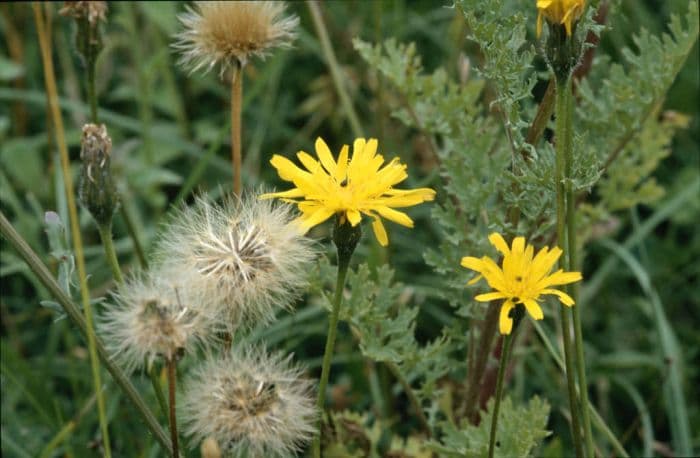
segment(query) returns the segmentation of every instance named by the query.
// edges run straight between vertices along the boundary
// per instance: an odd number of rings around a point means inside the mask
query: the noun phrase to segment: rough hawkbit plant
[[[277,1],[200,1],[181,15],[180,20],[184,29],[178,36],[173,46],[182,53],[180,64],[191,72],[203,69],[207,72],[219,64],[221,78],[229,69],[231,73],[231,132],[233,180],[233,192],[239,196],[242,190],[241,171],[242,159],[241,144],[242,81],[244,68],[252,57],[265,58],[275,48],[289,48],[294,39],[299,21],[296,16],[285,16],[286,3]]]
[[[280,309],[288,309],[307,285],[307,274],[316,254],[310,239],[306,238],[295,221],[288,204],[259,200],[256,195],[249,194],[242,197],[227,197],[222,204],[215,203],[205,195],[199,195],[192,206],[183,206],[173,213],[169,223],[159,238],[155,249],[158,268],[166,275],[181,279],[196,296],[201,307],[220,320],[230,334],[240,327],[247,327],[269,323]]]
[[[317,408],[322,411],[325,405],[325,392],[328,381],[336,335],[343,290],[351,257],[361,237],[361,213],[373,218],[372,228],[378,241],[383,246],[388,245],[388,237],[380,216],[411,228],[414,223],[406,214],[393,209],[412,206],[434,199],[435,191],[427,188],[400,190],[392,187],[407,178],[406,167],[395,158],[385,165],[383,156],[377,154],[378,140],[359,138],[353,142],[353,154],[349,157],[349,146],[344,144],[336,162],[326,143],[320,137],[316,139],[315,147],[319,162],[302,150],[296,155],[306,170],[300,169],[289,160],[279,155],[274,155],[270,162],[283,180],[292,182],[296,187],[284,192],[263,194],[261,198],[279,198],[296,203],[302,214],[298,221],[305,232],[335,215],[333,241],[336,246],[338,260],[336,284],[325,348],[317,402]],[[312,451],[315,457],[321,457],[321,428],[315,438]]]
[[[302,370],[290,364],[290,358],[277,354],[267,354],[264,348],[245,347],[237,348],[227,355],[206,361],[189,376],[185,386],[181,418],[187,434],[197,440],[215,440],[227,456],[242,457],[288,457],[301,450],[312,437],[315,430],[316,411],[311,390],[311,383],[302,377]]]
[[[304,2],[114,2],[0,3],[0,239],[1,456],[93,456],[248,457],[514,457],[697,456],[693,432],[700,408],[692,393],[699,377],[689,362],[698,351],[695,335],[699,202],[696,57],[700,27],[698,0],[488,0],[456,0],[446,8],[427,2]],[[242,109],[245,102],[251,136],[242,158]],[[315,229],[333,239],[326,249],[307,234]],[[231,159],[219,157],[230,129]],[[220,188],[233,168],[233,192]],[[215,108],[223,96],[231,111]],[[213,78],[187,79],[194,71]],[[250,65],[276,55],[267,65]]]

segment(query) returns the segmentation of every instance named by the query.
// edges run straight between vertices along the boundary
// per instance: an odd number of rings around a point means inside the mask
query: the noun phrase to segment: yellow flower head
[[[556,247],[551,250],[546,246],[534,256],[534,246],[525,243],[525,237],[515,237],[510,248],[499,233],[491,233],[489,240],[503,256],[501,268],[491,259],[487,257],[478,258],[470,257],[463,257],[460,265],[481,274],[468,283],[474,284],[483,277],[495,291],[475,296],[476,301],[486,302],[501,299],[505,299],[500,312],[499,326],[501,334],[510,334],[513,322],[509,312],[518,304],[523,304],[533,319],[540,320],[544,317],[538,302],[541,295],[546,294],[556,295],[564,305],[573,306],[575,301],[567,294],[551,287],[580,281],[582,277],[580,272],[565,272],[560,269],[550,275],[552,268],[562,254],[562,250]]]
[[[541,36],[542,26],[542,20],[543,16],[549,23],[565,25],[567,36],[571,36],[573,23],[579,19],[582,14],[585,7],[586,0],[537,0],[536,6],[538,10],[537,29],[537,36]]]
[[[393,209],[416,205],[425,201],[433,200],[436,191],[428,188],[408,190],[392,189],[395,185],[407,178],[406,167],[396,157],[383,166],[385,158],[377,154],[378,140],[359,138],[354,141],[352,158],[348,159],[349,145],[343,145],[336,163],[327,144],[320,137],[316,139],[315,147],[319,162],[303,151],[297,152],[297,157],[306,170],[298,168],[291,160],[276,154],[270,161],[283,180],[292,182],[296,187],[284,192],[264,194],[261,198],[278,197],[297,204],[302,214],[298,221],[305,232],[337,213],[343,222],[346,218],[353,227],[360,223],[362,213],[373,218],[372,226],[377,239],[382,246],[388,245],[388,237],[380,216],[407,227],[413,227],[413,221],[404,213]]]

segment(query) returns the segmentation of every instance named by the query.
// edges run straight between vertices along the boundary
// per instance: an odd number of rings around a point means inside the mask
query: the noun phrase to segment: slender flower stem
[[[317,408],[319,412],[323,412],[325,401],[325,393],[329,378],[331,362],[336,337],[339,314],[343,291],[349,263],[341,264],[339,261],[336,285],[332,306],[332,311],[329,323],[322,366],[322,370],[317,399]],[[319,419],[319,431],[314,440],[313,445],[313,456],[316,458],[321,458],[320,446],[322,419]]]
[[[0,234],[5,237],[41,283],[61,306],[69,318],[76,326],[85,339],[88,339],[89,330],[85,319],[71,299],[56,281],[52,274],[26,242],[17,232],[7,219],[4,213],[0,210]],[[95,346],[99,357],[116,382],[143,418],[153,436],[169,454],[171,445],[166,434],[134,386],[118,366],[110,359],[106,350],[99,339],[95,338]]]
[[[508,362],[512,341],[512,335],[509,334],[504,336],[498,372],[497,381],[494,404],[492,415],[491,427],[490,434],[488,458],[494,458],[496,435],[498,419],[500,404],[502,396],[503,382]]]
[[[231,88],[231,133],[232,155],[233,179],[233,190],[235,195],[240,196],[242,188],[241,175],[241,166],[242,162],[241,155],[241,121],[242,99],[242,91],[243,69],[239,64],[233,73]]]
[[[360,122],[344,83],[346,79],[341,74],[341,70],[332,47],[319,5],[317,1],[308,1],[307,5],[311,13],[312,18],[321,46],[323,54],[330,71],[342,107],[348,119],[351,128],[355,137],[362,137],[362,130]]]
[[[113,244],[111,224],[101,225],[98,224],[98,228],[101,239],[107,260],[112,272],[115,281],[120,284],[123,283],[123,277]]]
[[[555,175],[557,198],[557,244],[564,251],[566,232],[566,196],[565,184],[566,152],[570,147],[571,137],[570,124],[567,120],[568,114],[568,104],[571,98],[571,77],[564,78],[557,79],[556,96],[556,124],[555,128],[556,140],[556,152]],[[571,425],[573,441],[577,458],[583,457],[583,450],[581,442],[581,433],[577,400],[573,350],[571,340],[571,325],[567,306],[561,305],[560,309],[568,391],[571,414]],[[560,259],[560,266],[566,269],[565,260]]]
[[[566,100],[565,133],[569,136],[565,143],[565,161],[566,193],[567,213],[566,211],[567,229],[568,261],[568,271],[578,271],[576,233],[575,196],[572,186],[573,148],[571,137],[573,133],[573,100],[570,89],[566,88],[569,95]],[[579,305],[575,305],[570,309],[573,317],[577,372],[581,402],[581,406],[588,406],[588,393],[580,315]],[[581,407],[582,414],[584,441],[586,456],[594,457],[594,448],[589,411],[588,407]],[[569,292],[574,301],[578,303],[579,284],[569,285]]]
[[[172,451],[172,455],[174,458],[178,457],[179,452],[176,416],[176,399],[175,395],[176,387],[176,363],[175,358],[169,358],[167,361],[168,383],[169,393],[169,418],[171,437]]]
[[[91,366],[94,388],[97,398],[98,414],[106,458],[111,458],[111,452],[107,419],[105,405],[101,387],[99,362],[95,345],[95,335],[93,321],[81,235],[68,154],[61,114],[58,105],[58,96],[46,22],[41,12],[41,5],[35,1],[32,5],[39,38],[43,64],[46,90],[57,142],[60,154],[63,177],[70,218],[71,233],[78,272],[81,298],[84,310],[87,333],[88,348]]]
[[[156,395],[157,400],[160,408],[163,415],[168,415],[168,408],[157,371],[155,365],[151,365],[149,368],[146,359],[145,362],[145,367],[148,367],[147,371]]]
[[[125,203],[122,201],[119,210],[129,235],[132,240],[133,248],[140,265],[144,269],[148,269],[148,264],[146,258],[131,215],[127,208]]]

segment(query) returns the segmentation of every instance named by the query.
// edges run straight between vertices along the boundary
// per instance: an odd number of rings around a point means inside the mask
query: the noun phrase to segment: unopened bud
[[[110,225],[114,213],[118,205],[118,195],[110,171],[111,151],[112,143],[104,125],[86,124],[83,128],[83,133],[81,141],[81,150],[82,168],[80,177],[79,194],[81,204],[89,211],[100,226]]]
[[[103,45],[99,28],[99,21],[106,21],[107,1],[66,1],[59,14],[75,18],[77,26],[76,43],[77,50],[87,67],[94,65],[97,56],[102,49]]]

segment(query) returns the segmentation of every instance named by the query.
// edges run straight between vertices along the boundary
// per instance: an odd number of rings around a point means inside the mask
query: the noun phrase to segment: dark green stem
[[[563,251],[565,248],[566,226],[566,192],[565,185],[566,153],[571,147],[571,135],[568,104],[571,98],[571,78],[557,78],[556,99],[556,125],[555,129],[556,139],[556,151],[555,174],[557,201],[557,244]],[[573,350],[571,340],[571,325],[568,311],[566,306],[562,305],[560,307],[567,381],[571,418],[572,437],[577,458],[583,457],[583,450],[581,442],[581,433],[577,400]],[[560,267],[566,269],[566,264],[565,258],[560,258]]]
[[[177,458],[179,454],[178,438],[176,416],[176,363],[175,358],[169,358],[167,362],[169,402],[169,420],[171,436],[172,452],[172,457]]]
[[[496,435],[498,419],[500,404],[502,396],[503,383],[505,374],[507,368],[508,360],[512,342],[512,335],[509,334],[504,336],[498,372],[497,381],[491,425],[488,458],[494,458]]]
[[[106,257],[115,281],[120,284],[123,283],[123,277],[113,244],[111,224],[106,224],[102,225],[98,224],[98,229],[104,249]]]
[[[566,218],[567,222],[568,271],[578,271],[576,232],[576,219],[575,210],[576,202],[573,187],[572,177],[573,159],[572,135],[573,131],[573,100],[570,89],[566,88],[568,93],[565,119],[566,125],[565,131],[568,136],[565,145],[566,202],[567,206]],[[592,436],[591,423],[588,406],[588,393],[580,314],[579,306],[574,305],[571,309],[574,327],[574,339],[576,355],[576,366],[579,385],[579,393],[581,400],[584,441],[586,456],[594,457],[594,446]],[[568,289],[570,296],[578,303],[579,283],[574,283]]]
[[[317,400],[317,408],[320,416],[319,423],[319,430],[313,442],[312,453],[315,458],[321,458],[321,431],[323,423],[323,414],[325,403],[325,395],[330,373],[331,362],[336,336],[343,291],[351,257],[359,241],[361,234],[360,225],[353,227],[345,219],[344,215],[339,215],[336,220],[333,237],[337,249],[338,259],[338,267],[336,284],[324,353],[321,376]]]

